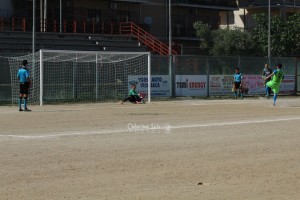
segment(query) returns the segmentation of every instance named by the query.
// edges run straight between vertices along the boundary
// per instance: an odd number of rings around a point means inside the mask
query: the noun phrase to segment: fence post
[[[25,32],[26,32],[26,20],[23,16],[22,21],[22,31]]]
[[[39,57],[40,61],[40,99],[39,97],[40,102],[40,106],[44,105],[43,104],[43,76],[44,78],[43,74],[44,68],[43,63],[44,65],[43,60],[43,50],[40,50],[40,59]]]
[[[169,54],[169,72],[171,85],[170,89],[171,93],[171,97],[176,97],[176,69],[175,71],[176,67],[176,63],[173,63],[173,58],[172,54]]]
[[[207,97],[211,96],[210,95],[210,87],[209,89],[210,83],[210,70],[208,56],[206,59],[207,76]]]
[[[102,28],[101,26],[102,32],[103,35],[104,33],[104,22],[102,22]]]
[[[97,68],[98,64],[98,56],[96,52],[95,64],[96,70],[95,68],[96,79],[95,77],[96,81],[95,85],[97,86],[95,88],[96,92],[95,90],[96,94],[96,102],[98,99],[98,86],[99,88],[98,83],[98,77],[99,79],[98,74],[98,66]]]
[[[299,74],[298,76],[299,72],[298,69],[299,65],[298,65],[300,62],[300,58],[297,58],[296,56],[295,61],[295,77],[294,81],[295,79],[294,91],[294,95],[298,95],[297,94],[299,87],[298,89],[298,84]]]

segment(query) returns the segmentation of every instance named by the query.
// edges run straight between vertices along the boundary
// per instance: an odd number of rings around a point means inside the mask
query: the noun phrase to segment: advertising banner
[[[223,95],[225,95],[232,94],[233,80],[233,75],[211,75],[209,78],[209,92],[210,96]],[[261,75],[243,75],[243,79],[242,84],[244,90],[246,94],[253,95],[262,95],[265,93],[265,89],[264,80],[263,80]],[[293,93],[294,91],[295,81],[295,77],[292,75],[285,75],[285,78],[282,83],[280,87],[280,94],[286,94]]]
[[[175,84],[176,92],[176,96],[206,96],[208,95],[207,76],[205,75],[176,75]]]
[[[232,94],[233,79],[233,75],[213,75],[209,76],[209,92],[210,96],[215,96]]]
[[[295,91],[295,84],[296,84],[295,80],[295,76],[293,75],[285,75],[285,77],[280,87],[280,92],[278,93],[289,94],[294,93]]]
[[[151,96],[162,97],[171,96],[170,85],[170,79],[168,75],[155,75],[151,76]],[[128,89],[129,91],[131,87],[130,82],[137,82],[137,91],[141,93],[147,93],[148,89],[148,76],[146,75],[129,75],[128,78]]]
[[[259,75],[244,75],[243,78],[243,87],[248,88],[248,94],[265,94],[265,83],[261,76]],[[292,75],[285,75],[285,77],[280,86],[280,89],[279,94],[289,94],[294,92],[295,82],[295,77]]]

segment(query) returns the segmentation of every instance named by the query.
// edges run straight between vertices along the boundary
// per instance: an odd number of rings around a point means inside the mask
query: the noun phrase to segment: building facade
[[[263,13],[268,14],[269,0],[237,0],[237,4],[239,9],[231,13],[225,12],[220,12],[221,19],[220,26],[221,28],[228,27],[238,27],[250,30],[254,27],[255,24],[253,19],[253,15],[257,13]],[[271,16],[280,16],[285,19],[291,15],[295,13],[300,13],[300,0],[271,0],[270,3],[271,12]]]
[[[62,19],[69,23],[75,20],[79,24],[85,21],[87,24],[92,22],[96,23],[112,23],[116,24],[122,22],[133,22],[141,26],[155,36],[161,39],[166,39],[168,32],[168,0],[62,0]],[[172,33],[175,38],[188,38],[195,37],[195,32],[193,28],[193,22],[200,20],[209,24],[214,28],[218,28],[221,24],[220,13],[225,12],[232,12],[237,9],[236,1],[232,0],[171,0],[172,14]],[[51,31],[52,24],[54,20],[58,23],[60,16],[60,0],[36,0],[36,11],[37,27],[41,26],[41,21],[47,21],[47,30]],[[6,0],[6,6],[2,5],[0,16],[5,17],[26,18],[29,25],[32,18],[32,6],[33,0]]]
[[[138,25],[163,42],[168,42],[169,24],[169,0],[36,0],[36,30],[42,32],[57,32],[72,33],[119,34],[119,24],[123,22],[132,22]],[[174,44],[194,49],[189,50],[194,53],[199,45],[193,26],[193,22],[200,21],[209,24],[213,29],[238,27],[251,30],[254,25],[253,14],[262,12],[267,13],[269,0],[171,0],[172,36],[172,40]],[[16,31],[32,31],[33,8],[33,0],[0,0],[5,2],[0,5],[0,31],[5,30],[3,26]],[[271,0],[271,9],[272,15],[280,15],[284,18],[296,12],[300,12],[300,0]]]

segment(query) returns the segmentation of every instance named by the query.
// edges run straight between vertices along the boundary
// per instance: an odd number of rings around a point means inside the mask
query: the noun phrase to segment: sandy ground
[[[273,107],[271,100],[260,99],[244,100],[191,100],[168,102],[154,102],[146,105],[118,104],[107,103],[89,104],[32,106],[32,113],[18,112],[16,107],[0,107],[0,199],[32,200],[37,199],[80,199],[89,200],[110,199],[142,200],[146,199],[178,200],[200,199],[207,200],[219,199],[226,200],[245,200],[249,199],[266,200],[300,200],[300,98],[279,98],[277,107]]]

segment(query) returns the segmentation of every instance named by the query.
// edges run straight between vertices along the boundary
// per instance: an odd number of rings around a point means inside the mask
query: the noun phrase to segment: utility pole
[[[175,95],[174,88],[174,84],[173,86],[174,81],[175,81],[173,77],[172,60],[172,23],[171,6],[171,0],[169,0],[169,13],[168,11],[169,15],[169,53],[168,51],[169,55],[169,70],[170,84],[170,88],[171,96],[174,97]]]
[[[36,29],[35,31],[36,16],[36,0],[33,0],[33,8],[32,6],[33,11],[33,15],[32,30],[32,52],[34,55],[35,51],[35,33]]]
[[[60,0],[60,33],[62,33],[62,0]]]
[[[268,61],[269,63],[267,64],[271,65],[271,0],[269,0],[268,11]]]

